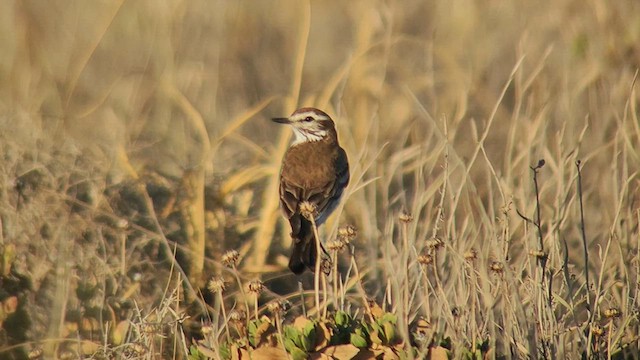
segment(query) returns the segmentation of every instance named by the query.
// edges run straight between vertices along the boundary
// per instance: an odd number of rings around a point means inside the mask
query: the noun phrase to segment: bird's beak
[[[289,124],[291,123],[289,119],[290,118],[272,118],[271,120],[274,122],[282,124]]]

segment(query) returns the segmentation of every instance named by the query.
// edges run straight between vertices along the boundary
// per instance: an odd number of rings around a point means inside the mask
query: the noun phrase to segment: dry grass
[[[131,358],[185,358],[194,337],[204,337],[213,357],[222,357],[225,342],[254,325],[273,334],[274,345],[260,356],[276,356],[291,334],[309,327],[306,322],[287,326],[298,313],[326,320],[337,308],[365,322],[380,322],[388,311],[396,316],[397,343],[381,343],[399,354],[413,344],[409,357],[435,356],[446,347],[453,358],[469,357],[479,343],[488,357],[521,358],[632,357],[639,347],[640,285],[640,125],[636,82],[640,65],[640,4],[635,1],[565,0],[550,2],[464,0],[439,2],[327,1],[173,1],[67,2],[9,1],[0,3],[0,214],[2,358],[22,358],[30,351],[41,351],[44,358],[127,356]],[[277,172],[291,135],[265,120],[304,105],[322,108],[333,116],[351,164],[351,182],[341,208],[321,230],[321,237],[334,241],[340,224],[354,224],[359,232],[346,251],[334,251],[334,273],[326,280],[320,315],[315,312],[312,275],[297,279],[285,270],[289,238],[277,208]],[[224,289],[210,294],[205,283],[213,276],[224,279]],[[263,292],[248,292],[247,283],[260,278],[265,284]],[[238,262],[221,264],[223,253],[238,250]],[[285,299],[294,306],[285,312],[270,304]]]

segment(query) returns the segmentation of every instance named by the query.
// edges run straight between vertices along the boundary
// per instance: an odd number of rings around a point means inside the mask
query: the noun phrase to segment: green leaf
[[[384,334],[384,338],[385,336],[386,343],[392,343],[395,339],[396,333],[394,324],[388,322],[384,324],[383,323]]]
[[[394,324],[398,323],[397,322],[397,317],[395,314],[391,313],[386,313],[380,318],[379,323],[383,323],[388,322]]]
[[[219,349],[219,353],[222,359],[231,359],[231,352],[229,343],[225,342],[221,344]]]
[[[299,349],[295,343],[292,339],[287,338],[285,339],[284,340],[284,345],[286,350],[291,353],[295,350],[293,349]]]
[[[302,335],[299,330],[292,326],[288,325],[284,327],[284,335],[285,339],[297,340],[301,335]]]
[[[369,337],[373,343],[380,345],[384,343],[384,333],[383,328],[377,323],[375,322],[370,324],[369,335]]]
[[[365,327],[361,326],[360,326],[356,328],[354,332],[359,335],[364,336],[362,337],[367,338],[369,335],[370,330]]]
[[[445,348],[450,350],[452,347],[452,341],[450,337],[445,337],[447,338],[442,338],[439,343],[439,345]]]
[[[257,330],[260,324],[260,320],[253,320],[249,322],[248,327],[249,340],[250,344],[252,347],[256,347],[257,345],[258,340],[256,334],[257,336]]]
[[[345,327],[349,326],[350,320],[350,319],[349,315],[342,311],[338,311],[335,316],[335,322],[337,326],[341,327]]]
[[[369,337],[372,343],[374,343],[378,345],[382,345],[384,341],[383,340],[383,335],[381,336],[380,332],[376,330],[375,330],[371,332],[370,331]]]
[[[373,331],[378,331],[378,332],[382,331],[382,328],[380,324],[376,322],[375,322],[371,324],[370,329]]]
[[[292,349],[294,350],[289,351],[293,360],[305,360],[308,358],[308,354],[305,352],[296,347]]]
[[[482,351],[480,349],[476,349],[474,353],[474,359],[482,360],[483,358]]]
[[[207,357],[203,354],[200,351],[196,345],[191,345],[189,351],[188,359],[191,360],[207,360]]]
[[[251,334],[255,334],[256,331],[258,326],[257,326],[256,322],[258,321],[250,321],[248,325],[248,332]]]
[[[294,328],[291,329],[293,330],[290,330],[285,334],[286,340],[290,340],[295,346],[296,347],[305,351],[309,351],[309,345],[308,347],[306,338],[303,333],[298,330]]]
[[[350,336],[350,343],[355,346],[359,348],[366,348],[368,345],[367,340],[360,334],[356,333],[352,333]]]
[[[303,330],[303,335],[301,339],[303,349],[308,352],[313,350],[315,346],[316,334],[316,328],[314,322],[309,322],[311,323],[307,324]]]
[[[474,354],[468,349],[464,348],[463,350],[462,348],[462,359],[467,360],[474,360]]]
[[[311,335],[313,333],[314,336],[315,334],[315,330],[316,326],[315,322],[310,322],[304,327],[303,332],[304,336],[307,337]]]
[[[484,341],[477,341],[476,346],[476,348],[481,352],[479,353],[483,354],[489,351],[490,345],[489,339],[485,339]]]

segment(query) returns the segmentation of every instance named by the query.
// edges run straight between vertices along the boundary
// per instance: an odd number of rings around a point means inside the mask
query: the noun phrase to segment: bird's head
[[[272,120],[278,123],[291,125],[294,131],[296,137],[292,145],[308,142],[319,141],[324,139],[328,136],[335,136],[335,126],[333,120],[324,112],[315,108],[300,108],[292,113],[288,118],[273,118]]]

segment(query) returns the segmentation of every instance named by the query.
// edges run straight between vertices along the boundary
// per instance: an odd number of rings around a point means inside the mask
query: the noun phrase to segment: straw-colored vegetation
[[[619,358],[637,356],[640,340],[640,131],[637,76],[640,65],[640,2],[632,0],[484,1],[121,1],[2,1],[0,9],[0,358],[248,359],[266,359],[467,358]],[[316,293],[311,273],[298,278],[287,271],[288,229],[278,210],[277,174],[291,134],[267,119],[288,114],[300,106],[315,106],[332,114],[351,165],[351,181],[342,205],[320,231],[332,259]]]

